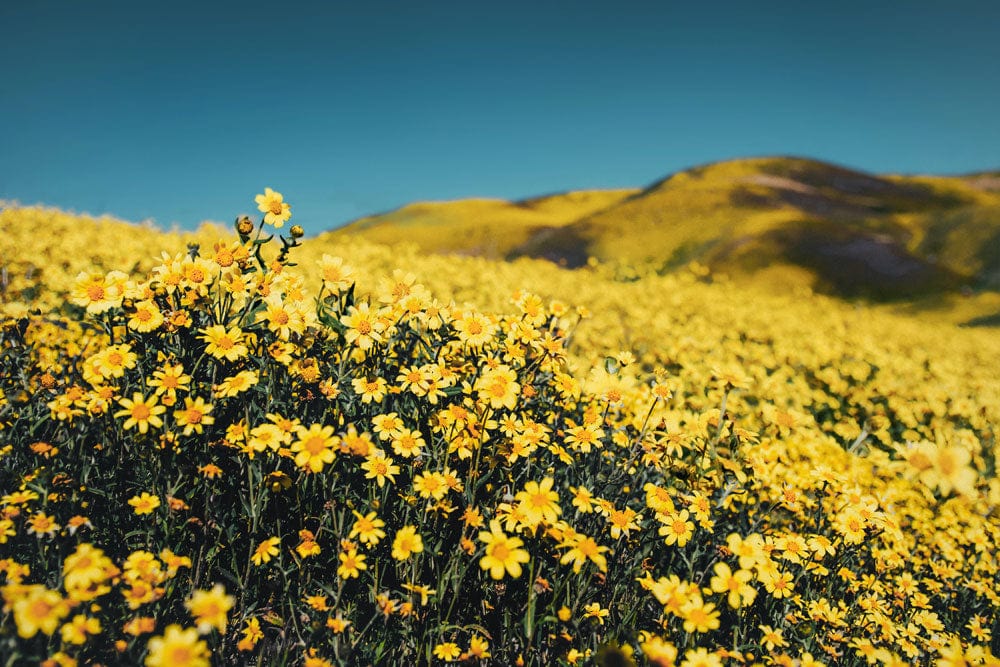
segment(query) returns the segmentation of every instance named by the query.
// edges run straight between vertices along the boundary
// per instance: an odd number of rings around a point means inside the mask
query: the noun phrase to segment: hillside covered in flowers
[[[441,257],[350,238],[302,239],[280,194],[269,189],[256,197],[261,216],[185,235],[33,207],[0,209],[0,654],[9,664],[292,665],[440,664],[927,665],[1000,664],[998,613],[1000,338],[989,329],[968,329],[799,291],[770,293],[716,278],[702,267],[626,280],[595,265],[571,271],[540,261]]]

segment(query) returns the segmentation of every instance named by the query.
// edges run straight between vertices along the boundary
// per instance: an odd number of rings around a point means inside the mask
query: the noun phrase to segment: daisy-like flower
[[[227,360],[232,362],[247,356],[248,349],[244,342],[244,335],[240,327],[232,327],[228,329],[222,325],[214,325],[201,330],[199,338],[207,343],[205,351],[214,358]]]
[[[319,424],[313,424],[307,429],[302,427],[298,427],[298,439],[292,443],[290,449],[295,456],[295,464],[301,468],[306,469],[313,473],[318,473],[322,471],[325,465],[331,464],[335,459],[335,449],[340,441],[334,434],[333,427]]]
[[[367,566],[365,562],[366,558],[365,554],[360,554],[354,549],[350,549],[337,554],[340,564],[337,569],[337,575],[345,580],[352,578],[358,578],[361,570],[366,570]]]
[[[255,200],[258,206],[258,210],[265,213],[264,222],[280,229],[291,217],[291,213],[289,204],[284,202],[282,194],[266,187],[264,193],[256,195]]]
[[[599,603],[596,602],[585,605],[583,618],[596,618],[602,626],[604,623],[604,619],[610,615],[610,610],[601,607]]]
[[[273,558],[279,554],[278,546],[281,540],[277,537],[271,537],[261,542],[258,546],[251,558],[254,564],[259,566],[267,563]]]
[[[715,564],[714,569],[715,576],[710,580],[710,586],[713,591],[719,593],[727,593],[728,604],[734,609],[753,603],[758,591],[749,584],[754,575],[749,570],[739,569],[734,573],[728,564],[720,562]]]
[[[395,475],[400,472],[400,467],[393,464],[393,460],[389,457],[385,456],[381,450],[374,450],[360,466],[366,471],[365,479],[375,479],[380,488],[385,485],[386,480],[395,483]]]
[[[412,554],[423,552],[423,543],[421,535],[416,532],[416,526],[408,525],[400,529],[396,534],[393,542],[391,554],[394,559],[402,561],[409,559]]]
[[[201,434],[205,425],[209,425],[214,423],[214,418],[209,414],[214,407],[210,404],[206,404],[203,399],[199,397],[194,399],[189,397],[185,399],[185,407],[174,412],[174,416],[178,425],[184,427],[183,431],[183,435],[187,436],[193,433]]]
[[[340,292],[347,289],[353,281],[353,270],[350,266],[346,265],[341,257],[335,257],[324,253],[321,258],[317,263],[321,271],[324,285],[325,288],[335,292]]]
[[[197,623],[197,629],[200,634],[208,634],[213,628],[224,635],[227,627],[227,614],[235,602],[235,598],[227,594],[224,587],[220,584],[215,584],[211,590],[195,590],[190,598],[185,602],[185,606]]]
[[[114,413],[114,417],[127,417],[122,427],[126,430],[137,428],[139,432],[143,434],[147,433],[150,427],[157,428],[162,427],[164,421],[158,416],[166,412],[166,407],[158,404],[157,398],[155,394],[146,399],[140,392],[134,392],[132,399],[124,398],[120,399],[119,403],[123,409]]]
[[[525,483],[524,489],[516,494],[515,499],[519,501],[518,508],[525,518],[528,526],[534,526],[542,522],[554,523],[562,512],[558,503],[559,499],[558,493],[552,489],[554,478],[546,477],[541,482],[529,481]]]
[[[594,563],[602,573],[607,571],[607,560],[603,554],[610,549],[600,545],[591,537],[578,533],[574,533],[566,538],[559,546],[568,550],[560,559],[560,563],[565,564],[572,563],[574,573],[578,573],[588,560]]]
[[[528,552],[522,548],[523,542],[520,538],[508,536],[502,531],[499,520],[491,520],[489,532],[484,531],[479,533],[479,540],[485,544],[485,555],[479,560],[481,569],[489,571],[492,578],[498,581],[508,574],[515,579],[520,577],[522,573],[521,564],[529,562],[530,556]]]
[[[197,630],[193,628],[182,629],[180,625],[172,624],[166,628],[164,635],[153,637],[148,643],[148,653],[145,663],[146,667],[210,667],[210,652],[207,644],[199,639]]]
[[[424,471],[414,477],[413,482],[413,490],[423,498],[432,498],[435,500],[441,500],[447,493],[449,489],[445,477],[441,473],[434,471]]]
[[[686,509],[674,514],[661,515],[660,521],[664,524],[658,530],[659,535],[664,537],[664,540],[667,545],[672,545],[676,544],[679,548],[685,546],[693,535],[694,527],[693,522],[689,521],[689,513]]]
[[[61,631],[62,640],[65,644],[82,645],[86,643],[89,635],[99,635],[102,629],[100,622],[97,618],[88,617],[83,614],[77,614],[67,623],[62,626]]]
[[[382,341],[382,335],[385,329],[385,325],[377,319],[377,312],[371,310],[367,302],[350,306],[348,313],[340,318],[341,323],[348,329],[343,333],[348,344],[355,344],[362,350],[368,350],[376,344]]]
[[[29,519],[27,531],[30,534],[34,534],[40,538],[44,535],[52,538],[61,527],[52,516],[47,515],[42,512],[38,512]]]
[[[354,539],[356,536],[360,542],[369,546],[376,546],[379,541],[387,535],[382,529],[385,525],[384,521],[378,518],[373,510],[364,516],[356,510],[352,510],[356,520],[351,529],[349,535],[349,539]]]
[[[128,500],[128,504],[134,508],[135,514],[139,515],[150,514],[162,504],[159,498],[146,492],[133,497]]]
[[[435,646],[433,650],[435,656],[446,662],[452,662],[459,658],[461,654],[461,649],[453,642],[443,642]]]
[[[164,321],[163,315],[157,304],[151,300],[142,300],[134,304],[134,311],[131,315],[128,321],[128,327],[141,333],[147,333],[156,329],[162,325]]]
[[[24,588],[12,604],[15,624],[19,636],[25,639],[33,638],[38,632],[51,636],[56,630],[61,620],[69,614],[70,607],[67,601],[56,591],[48,589],[40,585],[29,585]]]

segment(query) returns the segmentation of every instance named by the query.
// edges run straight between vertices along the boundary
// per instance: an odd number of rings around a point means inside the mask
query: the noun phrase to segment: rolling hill
[[[569,267],[580,267],[592,259],[642,273],[667,273],[695,262],[730,276],[805,282],[813,289],[842,296],[894,299],[975,289],[1000,290],[1000,175],[990,172],[962,176],[877,176],[809,159],[772,157],[723,161],[675,173],[641,190],[583,191],[520,201],[480,200],[412,204],[392,212],[359,220],[331,233],[358,236],[384,243],[410,242],[427,251],[506,258],[531,257],[548,259]]]

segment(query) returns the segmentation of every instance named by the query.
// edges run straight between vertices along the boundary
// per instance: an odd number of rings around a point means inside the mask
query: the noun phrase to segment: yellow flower
[[[724,662],[714,653],[709,652],[706,648],[689,649],[685,654],[684,659],[681,663],[680,667],[722,667]]]
[[[505,573],[516,579],[520,577],[522,572],[521,564],[529,562],[530,556],[528,552],[522,548],[523,542],[520,538],[508,536],[502,531],[499,520],[491,520],[489,533],[484,531],[479,533],[479,540],[485,544],[485,554],[480,560],[480,568],[489,571],[492,578],[496,580],[502,579]]]
[[[558,493],[552,490],[554,479],[547,476],[540,483],[533,481],[526,482],[523,490],[516,494],[515,499],[519,501],[518,508],[525,518],[527,526],[532,527],[542,522],[554,523],[562,512],[558,503],[559,499]]]
[[[720,614],[713,603],[704,603],[700,597],[695,597],[681,608],[681,613],[684,620],[684,630],[689,633],[697,632],[704,633],[719,628],[720,624],[719,618]]]
[[[726,563],[719,562],[714,567],[715,576],[710,580],[710,586],[713,591],[719,593],[728,593],[727,602],[734,610],[745,604],[752,604],[757,594],[757,590],[748,583],[754,577],[750,571],[741,569],[734,573]]]
[[[335,634],[341,634],[350,626],[350,620],[344,619],[338,614],[337,616],[328,618],[325,626]]]
[[[147,333],[156,329],[162,325],[164,321],[163,315],[156,303],[150,299],[137,302],[134,306],[134,311],[129,318],[128,323],[129,328],[142,333]]]
[[[375,547],[386,534],[382,529],[385,525],[384,521],[378,518],[374,511],[362,516],[358,511],[352,510],[356,520],[351,529],[348,537],[351,539],[357,537],[360,543]]]
[[[659,535],[664,536],[664,542],[668,545],[676,544],[679,548],[685,546],[693,535],[694,526],[693,522],[688,521],[689,515],[688,510],[682,510],[678,513],[672,513],[664,515],[658,515],[658,519],[664,524],[658,530]]]
[[[232,362],[248,356],[248,349],[243,340],[243,331],[238,327],[232,327],[228,329],[222,325],[213,325],[202,330],[199,338],[206,342],[206,353],[217,359],[225,359]]]
[[[488,403],[494,409],[499,409],[505,407],[510,410],[515,409],[520,392],[520,385],[517,381],[516,372],[508,366],[500,365],[496,369],[486,369],[476,383],[475,387],[480,398]]]
[[[651,636],[641,643],[641,648],[645,656],[654,667],[674,667],[677,655],[677,648],[672,644],[656,636]]]
[[[29,519],[27,533],[34,534],[39,537],[46,535],[52,538],[61,526],[50,516],[42,512],[38,512]]]
[[[435,500],[441,500],[447,493],[449,488],[444,477],[441,473],[434,471],[424,471],[413,478],[413,490],[423,498],[432,498]]]
[[[207,644],[198,638],[198,633],[194,628],[182,629],[178,624],[171,624],[166,629],[164,635],[151,638],[148,645],[148,654],[145,661],[146,667],[210,667],[210,654]]]
[[[87,312],[93,314],[102,313],[121,305],[123,293],[114,284],[108,281],[107,277],[99,273],[80,272],[77,277],[71,292],[70,301],[75,304],[86,308]]]
[[[477,659],[484,659],[492,657],[489,651],[489,643],[483,638],[477,635],[473,635],[470,639],[470,645],[468,651],[468,656]]]
[[[62,641],[67,644],[84,645],[87,641],[88,635],[96,635],[100,633],[102,629],[99,620],[95,618],[86,616],[82,614],[74,615],[72,620],[64,625],[61,630]]]
[[[321,553],[321,549],[319,545],[315,540],[315,534],[308,530],[304,529],[299,531],[299,536],[301,541],[295,548],[301,558],[305,558],[317,555]]]
[[[402,583],[402,588],[413,593],[416,593],[420,595],[420,604],[423,606],[427,606],[430,596],[435,594],[436,592],[428,586],[418,584]]]
[[[226,631],[228,612],[235,602],[235,598],[227,594],[224,587],[220,584],[215,584],[210,591],[200,590],[195,590],[190,598],[185,602],[185,606],[190,612],[197,624],[197,629],[200,634],[208,634],[213,628],[224,635]]]
[[[377,313],[371,311],[370,306],[366,303],[350,306],[348,313],[340,318],[341,323],[347,328],[344,334],[347,343],[356,345],[362,350],[368,350],[376,344],[382,341],[382,334],[385,328],[384,324],[376,318]]]
[[[265,213],[264,222],[280,229],[291,216],[290,207],[288,203],[284,202],[282,194],[266,186],[264,194],[257,194],[254,201],[258,204],[258,210]]]
[[[261,628],[259,618],[253,617],[248,619],[242,631],[243,635],[237,645],[238,651],[252,651],[260,640],[265,636]]]
[[[596,564],[601,572],[607,572],[607,561],[603,553],[610,550],[606,547],[598,545],[594,539],[582,534],[571,534],[558,546],[569,549],[560,559],[560,563],[565,564],[572,562],[573,572],[578,573],[584,564],[589,560]]]
[[[366,471],[365,479],[375,479],[379,487],[384,487],[386,480],[395,483],[395,475],[400,472],[399,466],[394,465],[393,461],[390,457],[386,457],[381,450],[374,450],[361,465],[361,468]]]
[[[279,553],[278,546],[281,540],[277,537],[272,537],[265,540],[260,543],[252,556],[253,563],[259,566],[268,562]]]
[[[136,515],[150,514],[162,504],[159,498],[144,491],[142,494],[133,497],[128,500],[128,504],[134,508],[134,511]]]
[[[113,562],[105,555],[103,551],[87,543],[80,543],[76,548],[74,552],[66,557],[63,564],[63,585],[69,597],[77,601],[88,601],[109,591],[110,587],[103,585],[105,581],[113,577],[118,571]]]
[[[423,552],[423,543],[421,535],[416,532],[416,526],[408,525],[400,529],[396,534],[393,542],[391,554],[394,559],[402,561],[408,559],[413,554]]]
[[[602,626],[604,623],[604,619],[609,616],[610,611],[601,607],[599,603],[596,602],[585,605],[583,618],[596,618]]]
[[[56,630],[61,620],[69,614],[70,608],[68,603],[60,595],[57,591],[50,590],[40,585],[30,585],[23,588],[19,597],[14,600],[12,604],[15,622],[19,636],[25,639],[33,638],[38,632],[51,636]]]
[[[456,660],[461,654],[460,648],[454,642],[445,642],[436,645],[433,650],[434,655],[445,662],[450,662]]]
[[[349,266],[345,265],[341,257],[334,257],[324,253],[321,258],[317,263],[320,269],[325,288],[335,292],[339,292],[347,289],[352,282],[353,269]]]
[[[126,430],[136,427],[143,434],[147,433],[150,426],[157,428],[162,426],[164,421],[158,416],[166,411],[166,407],[158,404],[156,395],[150,396],[148,400],[139,392],[134,392],[132,399],[124,398],[118,400],[123,409],[113,414],[117,417],[128,417],[122,427]]]
[[[335,448],[340,440],[334,434],[333,427],[319,424],[313,424],[309,428],[299,427],[297,431],[298,439],[292,443],[290,449],[295,455],[294,461],[296,465],[313,473],[318,473],[322,471],[325,465],[330,464],[335,460]]]
[[[193,399],[189,397],[185,399],[185,407],[174,412],[174,416],[178,426],[184,426],[183,435],[187,436],[193,432],[199,434],[203,433],[203,426],[214,424],[214,418],[209,414],[214,407],[210,404],[206,404],[202,398]]]

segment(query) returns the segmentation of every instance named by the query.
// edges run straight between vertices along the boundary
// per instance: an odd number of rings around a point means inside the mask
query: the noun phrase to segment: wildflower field
[[[184,235],[38,208],[0,209],[0,665],[406,665],[455,663],[507,665],[1000,665],[997,541],[1000,537],[1000,484],[996,472],[1000,418],[1000,335],[795,291],[776,295],[717,279],[697,266],[669,275],[622,281],[597,266],[570,271],[539,261],[492,262],[321,236],[303,241],[279,192],[257,195],[260,217]]]

